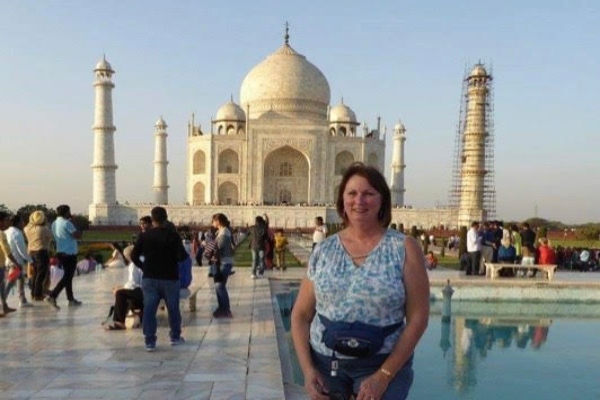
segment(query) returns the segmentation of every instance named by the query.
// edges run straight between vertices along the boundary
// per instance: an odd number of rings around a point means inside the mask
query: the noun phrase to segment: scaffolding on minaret
[[[448,201],[450,208],[459,208],[461,203],[461,195],[471,189],[461,187],[465,184],[464,175],[467,172],[463,170],[468,152],[465,148],[465,134],[468,128],[472,129],[473,121],[469,122],[469,102],[473,101],[469,95],[469,83],[475,70],[479,65],[485,73],[482,63],[478,63],[472,71],[465,70],[461,94],[459,115],[454,144],[454,154],[452,164],[452,175],[451,186],[449,192]],[[485,85],[484,115],[483,120],[485,125],[482,130],[484,137],[484,170],[479,172],[483,174],[482,200],[484,215],[487,221],[496,217],[496,200],[494,158],[494,111],[492,74],[490,69],[490,74],[486,73]]]

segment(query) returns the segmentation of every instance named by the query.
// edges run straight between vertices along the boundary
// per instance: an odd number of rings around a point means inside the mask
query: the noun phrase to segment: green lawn
[[[234,259],[234,265],[237,269],[237,267],[252,267],[252,255],[248,245],[247,239],[238,244],[235,252]],[[298,259],[288,250],[286,250],[285,258],[286,266],[289,267],[302,267],[302,265]]]
[[[115,242],[122,242],[120,241],[130,242],[137,231],[133,232],[123,231],[89,231],[83,231],[81,240],[85,242],[86,241],[105,241],[108,243]]]

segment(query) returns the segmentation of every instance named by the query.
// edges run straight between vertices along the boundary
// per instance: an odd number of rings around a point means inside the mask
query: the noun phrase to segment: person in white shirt
[[[469,262],[466,271],[466,275],[477,275],[479,270],[479,266],[481,261],[481,237],[479,233],[479,229],[480,225],[477,221],[472,222],[470,230],[467,233],[467,239],[466,241],[467,251],[469,255]]]
[[[313,239],[312,248],[314,249],[315,246],[319,243],[323,241],[327,236],[327,227],[324,223],[324,221],[322,217],[319,216],[315,218],[315,224],[316,224],[313,235]]]
[[[128,279],[124,286],[112,288],[115,296],[115,303],[111,310],[113,318],[113,323],[105,326],[105,329],[110,331],[126,329],[125,322],[126,316],[129,310],[143,310],[143,293],[141,288],[143,275],[142,270],[135,265],[131,260],[131,253],[133,249],[132,244],[124,249],[124,257],[128,265]]]
[[[19,265],[22,266],[20,274],[18,278],[8,283],[6,289],[8,294],[16,282],[17,284],[19,297],[19,307],[30,307],[33,305],[28,302],[25,293],[25,281],[27,265],[34,262],[28,252],[23,232],[24,222],[22,218],[18,213],[11,218],[11,225],[5,232],[11,253]],[[9,259],[8,266],[12,266],[13,264]]]

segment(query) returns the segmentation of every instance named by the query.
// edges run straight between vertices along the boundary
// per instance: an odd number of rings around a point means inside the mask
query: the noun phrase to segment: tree
[[[44,204],[40,204],[36,205],[29,204],[18,208],[17,212],[23,219],[27,223],[29,217],[34,211],[39,210],[43,211],[46,217],[46,221],[49,223],[56,219],[56,210],[49,208]]]
[[[535,218],[530,218],[525,221],[529,224],[531,229],[535,231],[539,228],[544,226],[548,226],[549,222],[548,220],[541,218],[533,217]]]
[[[0,204],[0,211],[10,213],[12,213],[10,209],[6,206],[4,204]]]
[[[74,224],[78,231],[82,232],[83,231],[89,229],[90,224],[89,217],[86,215],[73,215],[72,218],[72,223]]]
[[[583,240],[590,240],[590,247],[592,247],[595,241],[600,240],[600,227],[596,225],[590,224],[577,230],[577,237]]]

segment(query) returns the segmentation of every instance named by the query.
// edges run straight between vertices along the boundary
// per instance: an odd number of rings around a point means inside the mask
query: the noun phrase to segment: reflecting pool
[[[528,399],[562,400],[567,399],[600,399],[600,352],[598,348],[600,328],[600,321],[595,310],[599,305],[582,305],[532,304],[530,308],[527,304],[506,303],[474,304],[472,308],[462,302],[448,322],[442,322],[439,304],[433,304],[428,328],[415,353],[415,379],[409,399],[509,399],[513,400]],[[303,385],[302,375],[297,363],[289,335],[290,317],[289,312],[297,293],[293,287],[288,292],[276,295],[280,307],[283,324],[286,329],[295,384]],[[485,315],[486,307],[494,311]]]

